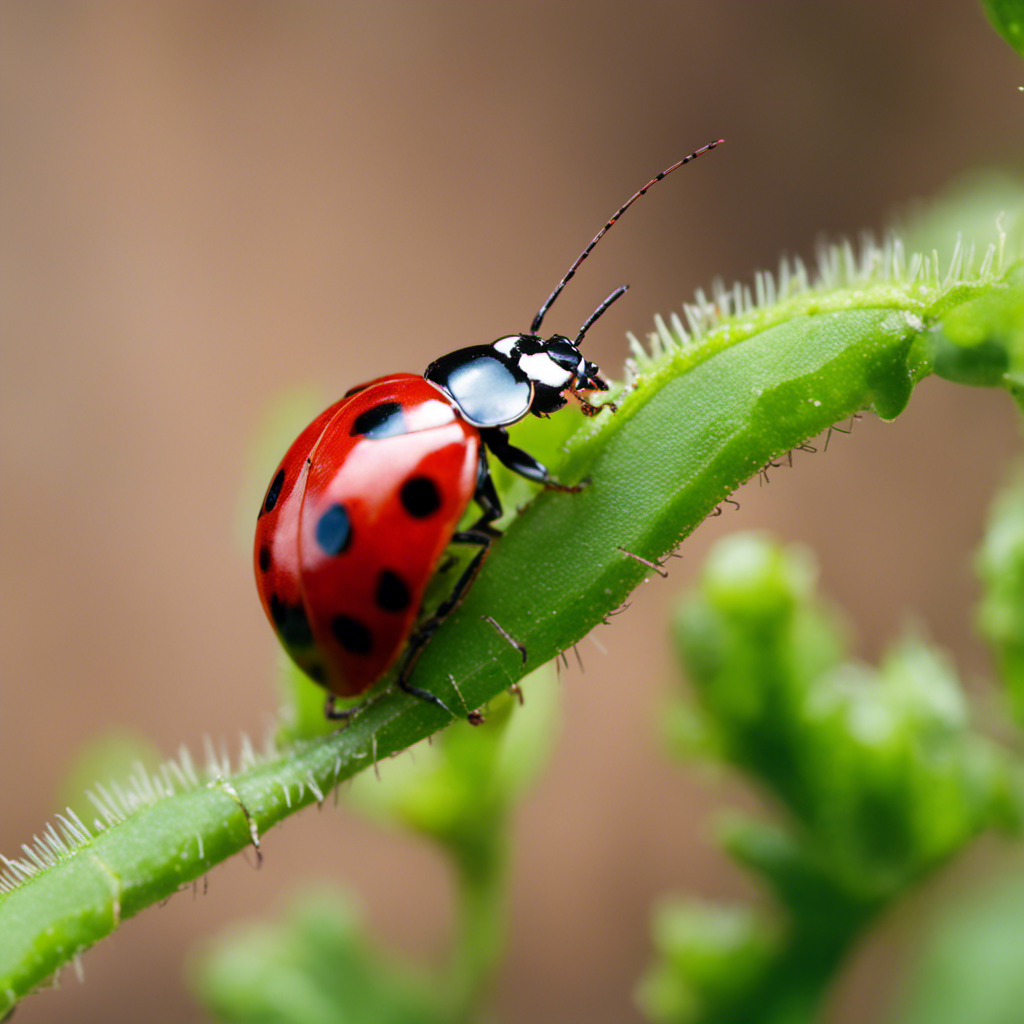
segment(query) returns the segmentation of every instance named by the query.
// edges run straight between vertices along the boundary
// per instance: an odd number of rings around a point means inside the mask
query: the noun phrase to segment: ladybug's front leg
[[[530,454],[514,446],[509,442],[507,431],[503,428],[495,428],[480,431],[488,448],[502,464],[512,471],[532,481],[542,485],[547,489],[573,493],[577,493],[583,490],[589,485],[589,481],[584,481],[578,484],[570,485],[561,483],[553,478],[549,470]]]

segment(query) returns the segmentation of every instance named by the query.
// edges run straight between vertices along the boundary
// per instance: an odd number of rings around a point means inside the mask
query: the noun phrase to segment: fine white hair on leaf
[[[830,291],[852,291],[878,285],[895,285],[913,292],[906,297],[915,301],[931,301],[925,297],[931,291],[933,299],[959,284],[982,281],[1001,271],[1005,236],[997,219],[998,241],[988,245],[976,269],[974,244],[966,245],[959,234],[947,264],[943,265],[937,251],[908,253],[902,237],[891,231],[880,244],[870,232],[861,233],[856,246],[845,238],[833,243],[818,242],[813,279],[800,256],[781,257],[776,276],[768,271],[756,271],[752,286],[737,280],[728,288],[720,277],[712,280],[710,302],[703,289],[695,289],[694,300],[681,303],[681,316],[673,311],[667,319],[657,313],[654,317],[654,331],[647,333],[645,346],[631,333],[627,335],[631,357],[624,371],[626,382],[634,382],[641,371],[660,363],[685,347],[696,346],[715,330],[731,330],[730,321],[771,314],[773,308],[786,301]]]
[[[690,337],[677,313],[673,312],[670,315],[671,328],[681,347],[687,345],[690,341]]]

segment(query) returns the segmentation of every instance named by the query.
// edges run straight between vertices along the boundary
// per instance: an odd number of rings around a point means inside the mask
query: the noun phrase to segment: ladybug
[[[257,588],[264,610],[290,658],[328,693],[325,712],[329,718],[343,718],[352,712],[335,709],[335,699],[361,695],[403,655],[396,682],[400,688],[453,714],[438,696],[409,683],[417,659],[439,625],[458,606],[500,532],[493,525],[503,510],[490,474],[488,453],[512,471],[548,489],[577,492],[587,484],[560,484],[539,461],[510,443],[506,428],[529,414],[545,418],[574,399],[588,416],[614,404],[590,404],[592,394],[609,390],[596,365],[582,356],[578,347],[591,326],[627,289],[623,285],[602,302],[571,339],[558,333],[546,339],[537,334],[547,311],[601,238],[637,199],[663,177],[719,144],[717,140],[670,166],[632,196],[596,235],[538,311],[528,333],[505,335],[492,343],[459,349],[432,361],[423,374],[394,373],[354,387],[312,421],[291,445],[272,477],[258,514],[254,551]],[[424,595],[432,575],[449,544],[475,546],[476,551],[450,591],[429,615],[423,613]],[[459,526],[471,501],[481,510],[468,529]]]

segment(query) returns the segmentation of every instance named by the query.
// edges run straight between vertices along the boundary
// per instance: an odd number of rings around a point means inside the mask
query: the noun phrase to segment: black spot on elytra
[[[385,611],[398,613],[407,609],[411,601],[411,595],[406,584],[400,576],[390,570],[383,570],[380,574],[375,598],[377,606]]]
[[[302,647],[309,646],[313,640],[311,629],[304,608],[300,605],[289,605],[282,601],[277,594],[272,594],[269,601],[271,616],[278,630],[282,640],[286,645],[294,647]]]
[[[423,476],[409,478],[402,486],[400,493],[400,500],[407,513],[411,516],[418,519],[427,518],[435,513],[441,506],[441,496],[436,484],[431,478]]]
[[[322,664],[312,664],[306,668],[307,675],[316,682],[322,684],[326,682],[326,672]]]
[[[408,433],[408,426],[403,415],[400,402],[383,402],[360,414],[353,422],[350,432],[351,437],[360,435],[373,439],[382,439]]]
[[[258,562],[260,570],[265,573],[270,569],[271,563],[271,553],[269,548],[265,545],[260,548],[258,559]]]
[[[348,398],[364,391],[368,386],[367,382],[359,385],[354,386],[344,393],[343,398]]]
[[[373,640],[371,632],[364,624],[353,618],[342,615],[334,617],[331,623],[332,632],[340,644],[351,654],[364,655],[369,654],[373,647]]]
[[[267,493],[260,513],[269,513],[275,508],[282,489],[285,478],[285,474],[284,469],[280,469],[273,479]]]
[[[316,526],[316,538],[319,545],[326,554],[336,556],[348,550],[352,542],[352,531],[351,520],[345,507],[341,504],[335,504],[322,514]]]

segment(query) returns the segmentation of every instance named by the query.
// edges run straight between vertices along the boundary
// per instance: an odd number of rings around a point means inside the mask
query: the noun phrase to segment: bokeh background
[[[0,6],[0,532],[0,851],[12,855],[55,811],[67,763],[104,730],[139,732],[168,754],[207,735],[262,734],[275,709],[276,645],[255,599],[247,545],[256,503],[276,454],[260,446],[281,417],[310,415],[353,383],[391,369],[419,369],[440,352],[520,329],[603,220],[655,171],[718,135],[728,144],[660,186],[604,242],[545,325],[568,333],[619,282],[634,288],[587,339],[588,355],[613,372],[625,355],[624,331],[641,333],[715,275],[740,279],[786,252],[810,255],[816,238],[880,228],[911,200],[932,198],[979,166],[1023,170],[1024,70],[971,0],[706,2],[217,3],[8,3]],[[641,586],[629,611],[580,647],[587,670],[562,672],[563,726],[553,763],[521,812],[514,856],[513,936],[494,999],[502,1021],[637,1021],[630,993],[649,956],[647,910],[658,892],[683,889],[713,899],[749,896],[744,880],[713,847],[709,824],[722,801],[753,802],[730,780],[682,770],[662,753],[654,723],[674,676],[665,641],[668,612],[718,535],[755,525],[807,543],[819,554],[824,585],[857,624],[856,651],[873,658],[913,609],[983,695],[989,664],[969,625],[977,589],[969,566],[988,496],[1020,445],[1009,399],[929,380],[895,426],[871,420],[738,494],[743,509],[706,522],[685,546],[670,578]],[[132,921],[84,958],[85,987],[67,973],[60,989],[26,1001],[17,1021],[203,1021],[180,979],[188,948],[235,918],[272,913],[300,881],[329,878],[357,890],[376,936],[427,962],[442,956],[450,920],[445,870],[431,850],[330,809],[306,812],[266,836],[262,871],[241,858],[212,872],[205,897],[184,894]],[[888,1007],[918,927],[951,884],[947,875],[866,944],[834,995],[833,1022],[873,1019]]]

